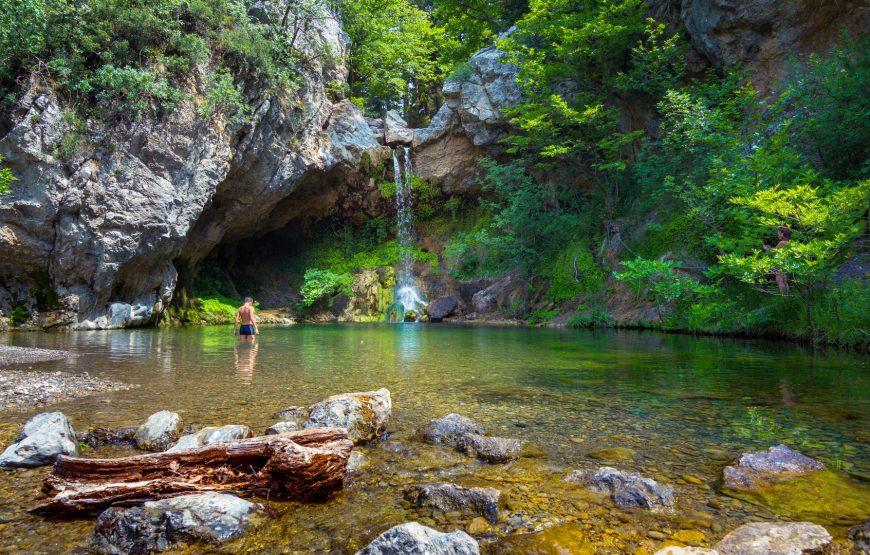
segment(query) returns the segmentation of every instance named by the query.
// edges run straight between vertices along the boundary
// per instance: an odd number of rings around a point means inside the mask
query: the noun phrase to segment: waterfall
[[[412,203],[412,194],[410,178],[412,169],[411,165],[410,148],[405,145],[404,152],[403,165],[400,165],[397,149],[393,149],[393,162],[395,178],[397,218],[397,237],[402,249],[402,256],[397,273],[396,281],[395,298],[398,320],[403,320],[406,312],[413,311],[418,320],[420,315],[420,310],[428,304],[422,295],[413,271],[413,262],[410,251],[416,246],[416,238],[413,226]]]

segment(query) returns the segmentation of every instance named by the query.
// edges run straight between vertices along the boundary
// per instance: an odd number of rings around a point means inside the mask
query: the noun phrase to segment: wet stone
[[[107,446],[136,446],[136,427],[131,426],[114,429],[99,427],[89,429],[85,432],[77,433],[77,439],[84,444],[93,449],[96,449]]]
[[[181,496],[164,500],[147,502],[141,506],[128,509],[113,507],[103,512],[97,520],[90,549],[99,553],[114,554],[129,553],[133,554],[165,551],[180,543],[204,542],[215,544],[222,543],[242,535],[245,531],[258,523],[258,516],[263,510],[263,506],[239,498],[233,495],[210,492]]]
[[[431,421],[418,431],[418,434],[424,442],[436,445],[458,446],[468,434],[483,434],[483,428],[481,424],[469,418],[453,413],[442,417]]]
[[[723,472],[723,483],[726,488],[751,491],[791,478],[804,475],[825,469],[825,465],[819,461],[806,456],[783,445],[779,445],[770,448],[766,451],[750,452],[742,454],[733,465],[726,467]]]
[[[870,519],[861,524],[852,527],[849,531],[849,538],[854,542],[856,551],[860,553],[870,553]]]
[[[634,459],[635,452],[633,449],[622,447],[616,447],[614,448],[604,449],[588,453],[587,456],[594,459],[609,461],[622,461]]]
[[[698,547],[669,546],[656,551],[654,555],[720,555],[717,551],[710,549]]]
[[[266,430],[266,435],[274,435],[283,433],[296,431],[300,430],[300,426],[298,423],[290,421],[280,421],[282,422],[277,422],[271,426]]]
[[[477,516],[485,517],[491,524],[497,522],[499,514],[498,508],[502,493],[497,489],[476,487],[468,488],[448,483],[436,483],[414,486],[407,491],[406,498],[410,500],[414,506],[432,508],[437,509],[445,513],[457,511],[457,518],[467,518]]]
[[[217,443],[229,443],[247,438],[252,437],[252,432],[248,426],[240,425],[227,425],[219,427],[206,427],[193,434],[186,435],[181,437],[176,444],[165,452],[172,453],[198,448]]]
[[[355,555],[480,555],[479,547],[476,541],[464,531],[456,531],[449,533],[443,533],[415,522],[409,522],[391,528],[379,536],[366,547],[359,551]]]
[[[522,453],[527,442],[523,440],[487,436],[483,436],[478,434],[468,434],[458,446],[459,450],[467,454],[472,455],[486,462],[493,463],[502,463],[509,462],[518,458]]]
[[[673,487],[666,485],[662,485],[652,479],[643,477],[634,473],[622,472],[610,467],[603,467],[594,472],[588,471],[573,471],[564,477],[563,481],[580,484],[591,490],[609,494],[617,506],[621,508],[629,508],[638,507],[650,510],[654,512],[667,512],[672,510],[674,504]]]
[[[283,422],[294,422],[301,425],[303,423],[307,420],[308,409],[306,407],[298,406],[292,406],[285,409],[275,412],[271,417],[276,420]]]
[[[713,548],[722,555],[801,555],[807,553],[820,553],[831,546],[832,538],[824,527],[806,522],[791,522],[785,523],[763,522],[744,524],[727,535]]]
[[[341,394],[330,397],[325,400],[310,407],[308,420],[303,428],[340,427],[347,429],[349,438],[357,444],[377,439],[385,430],[391,415],[392,405],[389,389],[383,388],[375,391]]]

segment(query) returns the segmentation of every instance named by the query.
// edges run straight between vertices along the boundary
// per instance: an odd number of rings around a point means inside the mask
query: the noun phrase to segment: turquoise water
[[[376,447],[368,448],[374,464],[390,465],[400,478],[380,486],[375,480],[364,494],[349,488],[340,499],[315,507],[293,508],[293,537],[306,538],[304,546],[285,542],[289,549],[346,552],[397,519],[421,517],[397,501],[380,517],[362,516],[364,503],[390,503],[398,484],[420,478],[413,453],[428,460],[443,456],[445,465],[461,465],[468,479],[498,480],[493,467],[474,467],[416,444],[412,431],[428,420],[454,411],[481,420],[489,434],[529,439],[548,454],[528,476],[603,463],[588,454],[619,447],[629,456],[606,464],[638,471],[676,484],[688,510],[703,513],[722,526],[703,528],[711,541],[723,533],[715,530],[756,516],[775,517],[778,513],[724,497],[716,491],[722,465],[741,452],[784,442],[826,462],[841,477],[860,488],[863,480],[870,480],[870,370],[868,357],[844,352],[819,352],[791,344],[636,332],[424,325],[299,325],[286,328],[265,328],[254,347],[236,343],[230,327],[8,335],[9,344],[66,349],[78,354],[72,359],[28,365],[36,369],[89,373],[140,386],[135,389],[63,402],[50,408],[65,411],[76,427],[137,425],[155,410],[179,411],[186,422],[195,425],[246,424],[260,432],[273,423],[270,414],[289,405],[309,405],[331,394],[388,387],[393,399],[392,437],[407,447],[406,455],[393,462]],[[53,546],[85,546],[92,521],[72,521],[50,526],[40,519],[23,515],[21,505],[38,498],[38,484],[45,470],[0,475],[0,515],[11,522],[0,525],[0,542],[19,538],[17,550],[51,551]],[[258,553],[291,524],[278,522],[231,549]],[[0,413],[0,430],[7,439],[38,408],[30,413]],[[852,519],[832,514],[818,517],[834,528],[847,526]],[[605,539],[617,550],[628,541],[618,529]],[[343,521],[343,532],[328,532],[324,521]],[[685,483],[682,476],[700,477],[704,488]],[[441,528],[458,525],[427,515]],[[647,526],[640,516],[631,526]],[[355,512],[344,505],[356,499]],[[567,509],[557,518],[571,520]],[[301,511],[309,515],[303,523],[297,515]],[[546,497],[537,510],[548,510]]]

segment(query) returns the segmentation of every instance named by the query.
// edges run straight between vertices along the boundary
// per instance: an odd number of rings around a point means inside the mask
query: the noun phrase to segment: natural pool
[[[402,495],[408,484],[441,481],[498,487],[509,497],[500,524],[478,533],[485,551],[496,553],[646,553],[672,538],[707,546],[741,523],[777,517],[818,521],[841,539],[850,525],[870,518],[870,358],[841,352],[820,353],[791,344],[621,331],[582,331],[535,328],[360,324],[354,325],[306,325],[265,329],[254,347],[236,344],[229,327],[8,335],[9,344],[64,349],[79,353],[75,358],[29,365],[35,369],[85,372],[141,387],[70,401],[26,413],[0,413],[0,437],[5,446],[31,414],[45,410],[63,410],[78,430],[139,424],[155,410],[172,409],[193,425],[245,424],[260,432],[273,423],[271,413],[291,405],[309,405],[332,394],[388,387],[394,405],[388,443],[363,448],[371,462],[352,484],[331,501],[315,505],[269,502],[276,516],[257,531],[213,551],[229,553],[348,553],[360,548],[388,526],[415,519],[441,529],[465,527],[468,523],[410,508]],[[24,512],[38,497],[47,468],[0,473],[0,548],[15,553],[58,553],[86,549],[94,519],[40,519]],[[782,442],[824,461],[835,471],[795,486],[796,490],[760,506],[757,499],[737,500],[717,493],[722,467],[741,452]],[[488,434],[529,439],[549,455],[505,465],[485,465],[443,448],[426,446],[414,440],[413,431],[428,420],[455,411],[483,422]],[[603,464],[636,471],[676,486],[677,512],[671,516],[616,510],[608,500],[560,482],[563,468],[592,468]]]

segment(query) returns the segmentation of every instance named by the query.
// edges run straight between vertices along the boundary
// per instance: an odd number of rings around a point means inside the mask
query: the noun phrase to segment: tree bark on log
[[[354,445],[343,428],[314,428],[287,433],[251,438],[228,444],[216,444],[177,453],[159,453],[111,459],[89,459],[59,456],[52,471],[44,481],[43,492],[53,497],[29,510],[37,514],[93,512],[114,505],[137,505],[147,501],[206,491],[221,491],[272,498],[312,501],[326,498],[342,488],[347,461]]]

